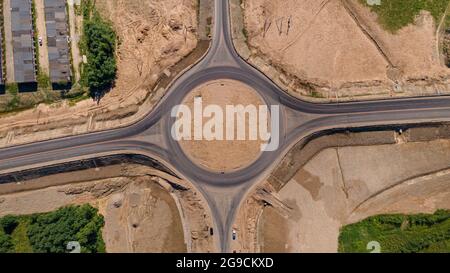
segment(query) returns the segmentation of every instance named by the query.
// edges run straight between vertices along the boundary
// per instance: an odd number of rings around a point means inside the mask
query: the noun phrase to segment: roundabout
[[[179,77],[171,86],[157,106],[136,123],[120,128],[0,149],[0,173],[11,173],[21,169],[44,168],[60,162],[73,162],[82,158],[95,158],[102,154],[116,154],[133,153],[152,158],[198,188],[208,202],[217,232],[215,232],[220,251],[228,253],[232,227],[236,211],[249,189],[268,177],[276,164],[284,157],[290,148],[301,140],[328,130],[347,128],[450,121],[450,97],[445,96],[362,102],[331,104],[312,104],[289,96],[268,78],[241,59],[234,49],[230,31],[229,2],[224,0],[215,0],[215,26],[212,44],[206,56],[198,63]],[[188,129],[192,139],[180,141],[173,137],[173,128],[177,121],[177,115],[171,115],[177,106],[184,104],[191,110],[195,102],[195,98],[201,98],[204,106],[215,105],[221,108],[231,105],[254,105],[257,109],[261,106],[268,106],[267,113],[270,117],[270,124],[266,124],[270,131],[270,143],[274,143],[274,149],[261,150],[264,139],[248,140],[217,140],[219,134],[214,134],[219,126],[211,126],[206,131],[217,137],[195,140],[195,126]],[[206,117],[200,116],[201,122],[207,124],[212,116]],[[244,119],[244,126],[249,128],[253,121]],[[188,120],[193,124],[195,119],[191,116]],[[204,126],[197,126],[204,133]]]
[[[181,148],[191,161],[208,171],[224,173],[246,168],[258,159],[261,154],[261,145],[268,142],[261,138],[258,132],[262,126],[256,127],[251,125],[257,125],[257,119],[261,117],[257,112],[260,107],[267,107],[257,92],[247,85],[233,80],[216,80],[202,85],[191,91],[185,98],[181,104],[189,109],[185,114],[189,116],[184,122],[186,124],[179,124],[180,129],[184,131],[185,138],[179,140]],[[182,121],[180,117],[176,122]]]

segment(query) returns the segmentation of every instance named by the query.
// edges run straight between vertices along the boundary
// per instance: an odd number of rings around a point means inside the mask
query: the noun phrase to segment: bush
[[[0,233],[0,253],[9,253],[13,252],[14,247],[12,243],[11,236],[9,235],[3,234],[5,233]]]
[[[110,24],[101,18],[98,12],[94,11],[92,17],[84,23],[84,32],[85,46],[87,53],[87,59],[88,61],[84,68],[83,75],[87,85],[90,88],[91,94],[94,98],[99,96],[107,89],[111,87],[115,79],[116,75],[115,45],[116,37],[115,33]]]
[[[103,217],[97,214],[97,210],[89,205],[77,207],[73,206],[62,208],[54,212],[38,215],[31,218],[31,222],[28,228],[28,235],[31,244],[35,252],[53,253],[62,253],[67,252],[67,244],[71,241],[76,241],[80,243],[82,252],[94,253],[99,252],[104,252],[104,244],[101,235],[101,229],[104,224]]]
[[[16,217],[9,215],[0,219],[0,225],[5,233],[9,235],[11,235],[19,223]]]
[[[23,252],[28,253],[32,252],[45,253],[63,253],[68,252],[67,246],[69,242],[74,241],[80,243],[82,253],[88,253],[105,252],[105,246],[102,237],[101,230],[104,225],[104,220],[97,210],[88,204],[81,206],[72,206],[61,208],[53,212],[23,216],[6,216],[0,219],[1,228],[0,231],[0,253],[15,252]]]

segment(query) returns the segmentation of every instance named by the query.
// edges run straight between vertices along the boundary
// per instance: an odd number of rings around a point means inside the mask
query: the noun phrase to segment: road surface
[[[215,23],[212,44],[208,53],[198,64],[177,79],[157,106],[141,120],[131,126],[95,133],[57,139],[1,149],[0,154],[0,174],[21,170],[52,165],[56,163],[69,162],[82,158],[93,158],[107,154],[137,153],[156,159],[181,177],[195,185],[208,201],[216,227],[215,235],[220,243],[220,251],[229,252],[231,232],[237,209],[250,188],[258,182],[266,178],[270,172],[295,143],[307,137],[324,130],[343,128],[450,121],[450,97],[445,96],[363,102],[332,104],[316,104],[305,102],[290,96],[277,87],[273,82],[241,59],[233,47],[230,30],[229,3],[225,0],[215,0]],[[171,136],[171,126],[175,120],[170,115],[173,107],[181,103],[184,97],[194,88],[206,82],[219,79],[231,79],[240,81],[252,87],[258,92],[268,105],[278,105],[281,110],[279,122],[280,128],[280,148],[271,152],[265,152],[251,165],[244,169],[228,173],[216,173],[203,169],[191,162],[181,149],[179,145]]]

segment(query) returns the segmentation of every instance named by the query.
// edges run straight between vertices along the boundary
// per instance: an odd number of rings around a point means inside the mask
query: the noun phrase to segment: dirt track
[[[39,65],[43,72],[47,74],[49,73],[49,61],[48,56],[47,37],[45,17],[44,0],[35,0],[34,3],[35,3],[36,13],[36,27],[38,35],[38,37],[42,37],[42,46],[39,46]]]
[[[31,180],[17,184],[8,184],[0,185],[0,216],[8,214],[28,214],[51,211],[63,206],[89,203],[98,208],[100,212],[105,218],[105,226],[103,230],[103,237],[106,244],[107,252],[183,252],[187,251],[198,252],[214,252],[214,243],[212,238],[209,234],[209,228],[212,224],[205,203],[198,192],[185,183],[169,175],[145,166],[129,164],[122,164],[67,173],[57,174]],[[172,188],[174,184],[178,185],[178,189]]]
[[[291,153],[272,175],[268,183],[263,183],[253,191],[240,211],[235,226],[242,238],[236,247],[238,251],[289,252],[336,252],[340,227],[376,214],[432,212],[440,208],[450,208],[450,132],[448,127],[413,128],[400,135],[392,131],[378,132],[352,133],[325,136],[315,140],[297,151],[295,147]]]
[[[403,28],[395,34],[386,31],[378,24],[376,15],[356,0],[344,0],[300,1],[290,0],[281,2],[262,0],[246,0],[243,5],[244,13],[243,19],[250,49],[249,61],[268,74],[281,86],[295,96],[319,101],[342,100],[354,100],[400,96],[412,96],[445,93],[450,89],[450,71],[441,64],[440,57],[436,51],[437,35],[436,27],[441,22],[435,22],[429,12],[422,12],[414,24]],[[247,56],[245,46],[238,46],[238,51]],[[236,16],[235,21],[240,21]]]
[[[71,41],[71,48],[73,68],[73,73],[76,81],[80,80],[80,75],[79,66],[82,61],[82,58],[80,54],[80,50],[78,46],[80,39],[82,27],[82,16],[76,16],[75,11],[74,4],[73,0],[69,0],[68,3],[69,28]]]

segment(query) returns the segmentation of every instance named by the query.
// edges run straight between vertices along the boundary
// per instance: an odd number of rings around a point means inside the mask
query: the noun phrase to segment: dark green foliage
[[[83,17],[84,20],[89,20],[90,17],[93,9],[94,9],[94,0],[82,0],[81,3],[81,10]]]
[[[82,253],[90,253],[105,252],[105,246],[102,237],[101,230],[104,225],[103,217],[99,215],[97,210],[88,204],[81,206],[71,206],[62,208],[53,212],[16,217],[17,216],[6,216],[0,219],[1,228],[0,231],[0,253],[13,252],[26,252],[61,253],[68,252],[67,247],[68,242],[75,241],[80,244]]]
[[[97,215],[97,210],[89,205],[85,205],[80,207],[66,207],[50,213],[32,216],[30,224],[28,228],[28,235],[34,251],[39,252],[62,253],[67,252],[66,246],[69,241],[78,241],[82,248],[82,252],[87,252],[92,253],[105,251],[100,231],[104,224],[103,217]]]
[[[7,235],[1,232],[0,233],[0,253],[9,253],[13,252],[14,247],[10,235]]]
[[[368,243],[372,241],[376,241],[380,243],[382,252],[405,253],[432,252],[450,252],[450,211],[440,210],[434,214],[400,215],[383,215],[371,217],[357,223],[343,227],[339,239],[339,252],[370,252],[366,249]]]
[[[112,86],[116,76],[115,44],[116,36],[114,31],[109,23],[105,21],[100,17],[99,13],[94,10],[92,17],[84,22],[84,42],[88,61],[83,72],[83,78],[90,89],[92,97],[97,97],[103,93],[107,89]]]
[[[14,216],[9,215],[0,219],[0,225],[3,230],[7,235],[11,235],[14,230],[18,225],[19,224],[18,219]]]

